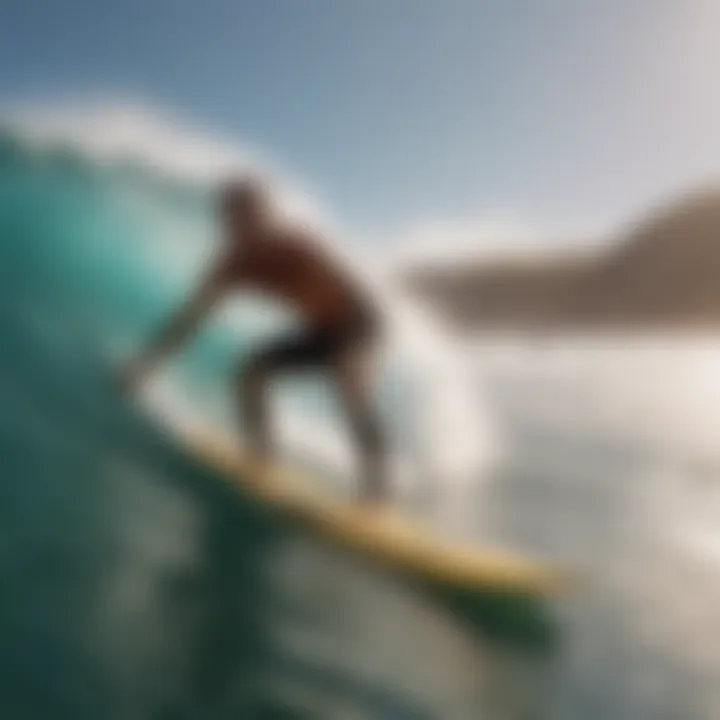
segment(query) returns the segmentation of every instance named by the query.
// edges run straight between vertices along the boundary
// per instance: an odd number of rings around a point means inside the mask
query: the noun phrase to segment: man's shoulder
[[[287,223],[274,227],[272,234],[272,244],[277,251],[295,255],[299,257],[318,254],[320,248],[319,241],[319,233],[308,227],[300,224],[295,224]]]
[[[312,244],[317,236],[316,232],[308,226],[299,222],[284,221],[273,225],[271,232],[272,237],[279,243],[286,243],[289,245],[301,245]]]

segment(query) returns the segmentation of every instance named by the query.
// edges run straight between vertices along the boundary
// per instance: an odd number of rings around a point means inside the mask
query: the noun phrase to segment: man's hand
[[[126,392],[136,391],[147,379],[151,372],[186,340],[224,292],[225,284],[223,277],[224,269],[221,265],[210,270],[193,294],[151,341],[138,358],[124,366],[116,375],[117,384]]]

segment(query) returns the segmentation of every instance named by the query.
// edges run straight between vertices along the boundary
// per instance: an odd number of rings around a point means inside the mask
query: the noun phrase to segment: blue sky
[[[3,0],[0,12],[0,101],[38,101],[99,92],[147,99],[207,128],[265,148],[309,183],[344,223],[363,231],[389,230],[415,218],[454,218],[506,212],[546,228],[614,223],[681,188],[714,178],[720,166],[720,50],[715,49],[720,4],[709,0],[253,0]]]

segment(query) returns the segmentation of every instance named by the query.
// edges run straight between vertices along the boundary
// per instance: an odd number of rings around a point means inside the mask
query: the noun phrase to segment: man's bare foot
[[[251,451],[248,451],[246,457],[248,466],[255,477],[259,478],[263,478],[268,475],[271,467],[271,458],[266,455]]]
[[[361,499],[357,505],[357,509],[361,514],[369,519],[381,521],[389,519],[391,515],[391,508],[389,504],[378,499]]]
[[[248,449],[246,452],[246,463],[249,471],[250,479],[255,486],[265,494],[272,494],[272,487],[277,484],[275,468],[272,457],[267,454]]]

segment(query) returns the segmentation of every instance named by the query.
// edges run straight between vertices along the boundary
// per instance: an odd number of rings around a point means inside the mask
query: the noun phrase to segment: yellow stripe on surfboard
[[[311,484],[303,480],[301,474],[278,465],[262,468],[229,443],[210,435],[193,434],[184,439],[190,450],[204,462],[231,479],[236,486],[280,513],[299,521],[332,544],[354,551],[381,565],[418,579],[452,587],[479,590],[505,591],[547,595],[561,590],[569,584],[566,574],[547,564],[504,551],[446,541],[389,513],[378,514],[365,511],[352,503],[329,499],[310,489]]]

